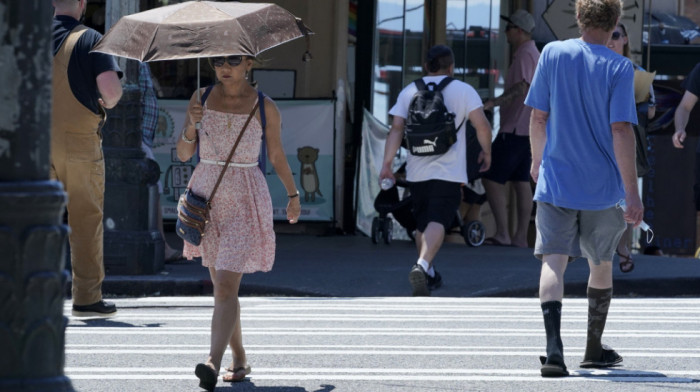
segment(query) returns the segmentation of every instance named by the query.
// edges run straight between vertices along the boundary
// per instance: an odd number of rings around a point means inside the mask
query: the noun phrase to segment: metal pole
[[[64,270],[66,243],[68,228],[61,223],[67,198],[61,183],[49,180],[52,94],[52,45],[51,20],[54,9],[42,1],[3,1],[0,5],[0,18],[4,25],[0,32],[0,40],[3,44],[3,55],[0,65],[5,82],[0,84],[0,94],[6,104],[0,112],[0,227],[0,294],[2,309],[0,320],[0,389],[6,392],[73,391],[70,379],[64,375],[66,317],[62,314],[67,280]],[[19,33],[32,39],[15,39]]]
[[[649,16],[649,21],[647,35],[647,47],[646,70],[651,71],[650,64],[651,41],[651,20],[652,0],[649,0],[649,8],[648,12]]]
[[[197,61],[197,83],[198,101],[201,105],[201,98],[200,77],[200,59],[198,56]],[[198,122],[195,124],[196,130],[202,129],[201,128],[201,124],[202,123]]]

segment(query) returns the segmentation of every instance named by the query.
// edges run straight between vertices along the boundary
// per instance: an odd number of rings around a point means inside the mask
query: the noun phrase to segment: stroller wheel
[[[378,244],[379,240],[379,237],[381,233],[380,230],[380,220],[378,217],[374,217],[372,222],[371,231],[371,239],[373,244]]]
[[[382,229],[384,237],[384,241],[387,245],[390,244],[393,238],[393,220],[389,218],[388,218],[384,220],[383,228]]]
[[[460,227],[461,233],[464,238],[466,243],[471,246],[474,247],[480,246],[484,242],[486,233],[484,225],[479,221],[472,221]]]

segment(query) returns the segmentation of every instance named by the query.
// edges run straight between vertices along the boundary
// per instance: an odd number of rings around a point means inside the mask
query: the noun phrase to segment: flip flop
[[[251,374],[251,368],[248,364],[244,367],[239,367],[235,369],[228,368],[227,371],[228,373],[223,376],[223,382],[240,382],[245,380],[247,375]]]
[[[218,379],[218,375],[214,369],[204,363],[200,363],[196,365],[195,371],[195,375],[200,379],[199,387],[204,389],[210,392],[214,390]]]
[[[484,240],[483,244],[487,245],[498,246],[508,247],[512,247],[515,245],[510,244],[506,244],[501,242],[495,238],[493,237],[489,237]]]
[[[635,266],[634,263],[633,259],[631,258],[631,254],[627,255],[624,255],[617,251],[616,252],[620,259],[619,263],[619,267],[620,271],[624,273],[628,273],[633,271]]]
[[[605,368],[610,367],[621,366],[619,364],[623,361],[622,357],[610,347],[606,345],[603,345],[601,357],[599,360],[595,360],[585,359],[580,363],[580,368]]]
[[[551,363],[547,364],[547,357],[543,356],[540,356],[540,361],[542,365],[541,370],[541,377],[564,377],[569,375],[569,372],[564,364],[557,364]]]

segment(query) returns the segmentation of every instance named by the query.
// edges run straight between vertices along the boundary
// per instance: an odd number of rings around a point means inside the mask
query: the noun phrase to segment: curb
[[[121,278],[123,279],[106,279],[103,283],[103,292],[106,297],[180,296],[209,296],[213,294],[213,285],[210,279],[192,280],[184,279],[166,280]],[[697,278],[667,278],[659,279],[619,280],[614,282],[614,297],[700,297],[700,285]],[[253,284],[241,284],[239,296],[319,297],[348,297],[339,293],[332,293],[322,289],[317,291],[292,289],[288,288]],[[501,297],[534,298],[538,297],[538,287],[521,288],[492,291],[481,291],[479,297]],[[565,298],[586,298],[587,282],[571,282],[565,284]],[[407,296],[410,292],[407,286],[405,292],[401,292],[396,296]],[[474,295],[468,295],[464,297],[478,297]]]

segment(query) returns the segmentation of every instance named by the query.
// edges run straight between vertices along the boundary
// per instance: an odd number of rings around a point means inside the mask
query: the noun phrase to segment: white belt
[[[230,167],[251,167],[258,166],[258,162],[250,163],[241,163],[229,162],[228,165]],[[223,166],[227,163],[223,161],[216,161],[204,159],[200,159],[200,162],[208,164],[213,164]]]

